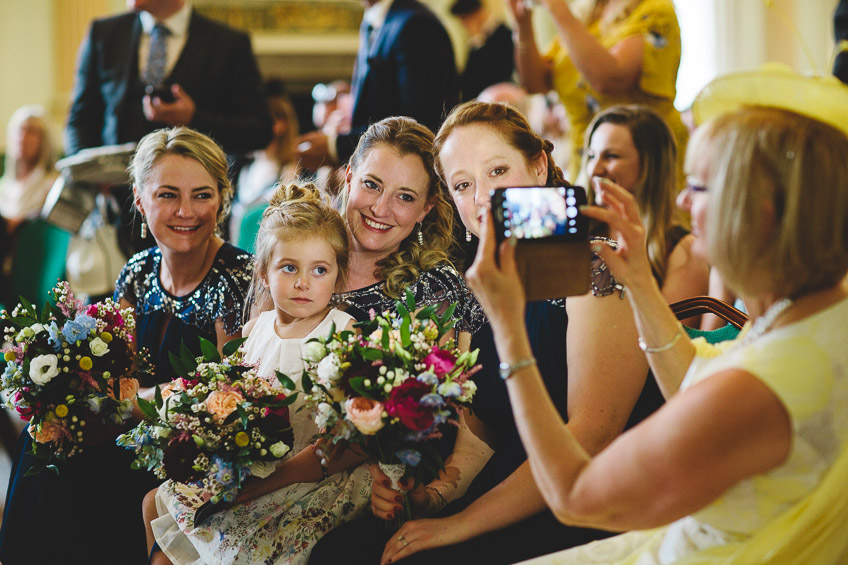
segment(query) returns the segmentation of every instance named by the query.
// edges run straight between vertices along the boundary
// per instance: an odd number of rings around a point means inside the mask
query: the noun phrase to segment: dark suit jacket
[[[482,90],[494,84],[511,81],[514,69],[514,54],[512,34],[512,30],[504,24],[499,24],[486,39],[485,43],[478,48],[471,50],[461,79],[462,100],[470,100],[476,98]]]
[[[834,14],[834,34],[837,44],[842,40],[848,40],[848,0],[840,0]],[[834,62],[833,74],[844,83],[848,83],[848,51],[843,51],[838,54]]]
[[[265,147],[271,138],[271,123],[249,37],[245,34],[192,12],[186,43],[166,83],[178,83],[194,100],[197,110],[190,127],[209,135],[221,144],[227,153],[238,154]],[[131,12],[94,21],[80,49],[77,72],[65,137],[65,151],[69,156],[84,148],[137,141],[146,134],[165,125],[147,122],[141,113],[143,92],[138,74],[138,44],[143,31],[138,13]]]
[[[340,162],[348,161],[360,136],[370,124],[391,116],[410,116],[436,132],[446,113],[458,102],[458,81],[452,44],[448,35],[438,18],[426,7],[416,0],[394,0],[387,14],[385,21],[368,49],[367,43],[362,41],[352,84],[352,94],[354,98],[351,133],[338,136],[337,147]]]

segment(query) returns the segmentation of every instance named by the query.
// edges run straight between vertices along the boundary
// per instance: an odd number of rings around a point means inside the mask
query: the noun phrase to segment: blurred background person
[[[610,107],[598,113],[586,132],[583,173],[585,184],[596,184],[605,180],[614,182],[635,196],[646,235],[646,245],[651,269],[667,301],[671,303],[687,298],[707,294],[709,283],[709,266],[704,259],[693,255],[692,248],[695,238],[685,226],[676,202],[679,189],[677,170],[677,147],[671,131],[662,118],[648,107],[636,105]],[[698,320],[690,320],[696,328]]]
[[[299,123],[295,109],[284,82],[278,79],[269,79],[263,87],[271,116],[273,137],[268,145],[263,149],[256,151],[237,161],[233,168],[235,191],[229,225],[229,239],[243,247],[245,243],[240,240],[242,221],[250,210],[257,207],[264,209],[276,183],[290,184],[297,180],[300,170],[296,158],[295,140],[299,133]],[[259,225],[256,221],[249,233],[254,237]]]
[[[539,4],[547,9],[556,25],[557,35],[549,49],[542,55],[536,43],[531,21],[530,3],[523,0],[509,0],[516,22],[517,40],[515,52],[517,65],[522,84],[531,92],[557,91],[569,115],[572,157],[568,167],[570,179],[577,177],[581,161],[582,136],[595,114],[600,110],[615,104],[642,104],[653,108],[669,125],[676,139],[679,150],[678,170],[682,173],[682,158],[688,134],[673,103],[676,93],[676,82],[681,53],[680,31],[672,0],[588,0],[574,6],[564,0],[539,0]]]
[[[498,83],[511,81],[514,70],[514,60],[512,30],[497,16],[487,0],[456,0],[451,7],[451,13],[458,18],[467,32],[469,52],[464,69],[460,77],[460,100],[465,101],[474,99],[487,87]]]
[[[16,250],[19,233],[24,224],[38,217],[48,192],[57,175],[54,168],[55,154],[44,109],[39,106],[29,105],[17,109],[10,118],[7,128],[7,147],[4,173],[0,180],[0,256],[0,304],[12,306],[17,302],[19,289],[14,288],[13,270],[33,267],[28,261],[16,266]],[[43,297],[31,297],[39,300]]]
[[[319,130],[328,136],[335,136],[350,133],[353,101],[351,95],[349,81],[337,80],[330,83],[317,83],[312,90],[312,96],[314,103],[312,111],[313,124]],[[315,172],[315,184],[333,198],[337,197],[344,185],[345,167],[331,164],[323,164]]]
[[[844,83],[848,83],[848,0],[840,0],[834,13],[833,25],[837,54],[835,58],[832,71],[835,76]]]
[[[417,0],[363,0],[366,7],[360,31],[360,42],[351,84],[352,112],[350,132],[335,135],[320,131],[311,132],[298,139],[298,151],[304,167],[315,170],[327,161],[337,165],[346,163],[354,151],[359,138],[371,124],[387,117],[398,116],[410,117],[432,130],[436,130],[445,114],[457,103],[459,86],[452,42],[440,20],[429,8]]]

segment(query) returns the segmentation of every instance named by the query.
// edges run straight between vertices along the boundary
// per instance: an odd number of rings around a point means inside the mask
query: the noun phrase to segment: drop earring
[[[469,243],[472,241],[472,235],[468,229],[466,227],[465,234],[465,241]]]
[[[422,229],[422,224],[423,223],[419,222],[417,236],[419,245],[422,246],[424,245],[424,241]]]
[[[147,238],[147,234],[148,228],[145,220],[143,216],[142,217],[142,222],[140,228],[140,235],[141,239],[145,239]]]

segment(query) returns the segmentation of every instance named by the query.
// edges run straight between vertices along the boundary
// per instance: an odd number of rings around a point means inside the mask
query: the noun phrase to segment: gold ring
[[[409,542],[405,539],[403,535],[401,535],[398,537],[398,541],[399,541],[404,545],[402,546],[406,547],[409,545]]]

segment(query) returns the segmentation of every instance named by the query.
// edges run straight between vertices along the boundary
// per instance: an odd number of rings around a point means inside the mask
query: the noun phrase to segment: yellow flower
[[[247,433],[243,431],[237,433],[235,437],[235,441],[236,445],[240,447],[244,447],[248,445],[250,441],[250,439]]]
[[[106,343],[110,343],[114,337],[108,332],[103,331],[100,335],[100,339]]]
[[[90,357],[86,356],[83,356],[79,361],[79,365],[81,369],[85,370],[89,370],[93,367],[93,363]]]
[[[4,359],[6,362],[15,361],[16,357],[15,353],[11,351],[6,351],[4,354]]]
[[[62,418],[66,417],[68,414],[68,408],[65,404],[60,404],[56,406],[55,410],[54,410],[57,417]]]

